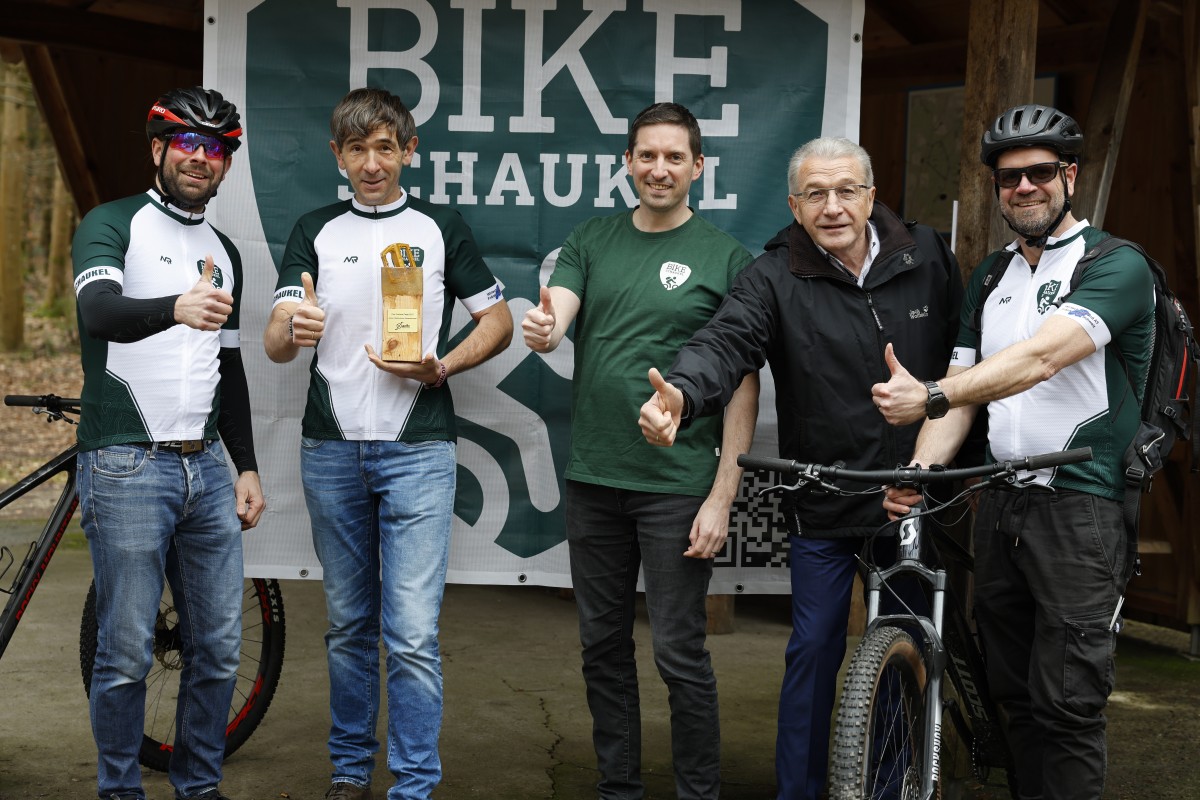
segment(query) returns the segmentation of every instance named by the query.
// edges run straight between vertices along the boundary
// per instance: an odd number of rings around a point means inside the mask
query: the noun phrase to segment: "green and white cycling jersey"
[[[1147,377],[1153,332],[1153,283],[1146,262],[1132,248],[1120,248],[1088,265],[1070,298],[1059,306],[1054,303],[1070,290],[1071,275],[1086,250],[1108,235],[1082,221],[1073,226],[1060,238],[1050,238],[1036,268],[1031,268],[1014,241],[1006,249],[1016,251],[1002,278],[986,299],[981,323],[982,343],[971,325],[981,294],[983,281],[997,253],[984,260],[973,273],[966,290],[958,339],[951,358],[951,366],[970,367],[976,362],[976,346],[983,358],[1032,337],[1051,316],[1063,316],[1079,324],[1093,340],[1097,351],[1023,392],[987,404],[989,455],[1000,460],[1089,445],[1093,450],[1093,461],[1035,472],[1035,483],[1087,492],[1115,500],[1124,499],[1122,458],[1140,420],[1139,402]]]
[[[85,377],[78,440],[82,451],[119,443],[217,438],[219,349],[239,347],[239,313],[243,265],[235,246],[199,214],[188,215],[166,207],[154,190],[98,206],[83,218],[73,238],[73,255],[76,295],[94,281],[114,281],[120,285],[123,297],[158,298],[186,293],[199,280],[207,254],[214,258],[213,284],[234,295],[233,311],[220,331],[201,331],[179,324],[135,342],[117,343],[91,337],[81,328],[81,358]]]
[[[397,202],[380,207],[365,206],[352,199],[315,210],[301,217],[291,233],[280,267],[274,303],[303,301],[302,272],[311,273],[319,304],[326,314],[324,332],[311,362],[309,391],[302,427],[304,437],[364,441],[407,441],[453,440],[456,436],[455,416],[448,384],[433,390],[415,380],[398,377],[374,367],[365,353],[365,344],[381,351],[383,307],[381,283],[382,252],[410,253],[423,272],[422,353],[447,354],[454,300],[458,298],[471,315],[504,301],[502,289],[481,256],[470,230],[458,211],[423,201],[404,192]]]

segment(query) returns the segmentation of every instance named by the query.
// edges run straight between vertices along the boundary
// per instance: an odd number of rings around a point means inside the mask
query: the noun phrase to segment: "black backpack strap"
[[[982,322],[982,316],[986,301],[1000,281],[1005,271],[1015,255],[1015,251],[1006,248],[996,252],[990,262],[985,261],[980,267],[987,263],[987,272],[983,280],[980,296],[970,322],[970,328],[976,339],[976,364],[981,360]]]

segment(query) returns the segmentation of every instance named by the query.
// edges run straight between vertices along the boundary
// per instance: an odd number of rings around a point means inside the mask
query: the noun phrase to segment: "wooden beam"
[[[1081,179],[1077,184],[1072,204],[1074,216],[1078,219],[1086,218],[1097,228],[1102,228],[1141,48],[1149,0],[1119,0],[1112,15],[1093,89],[1087,121],[1083,126],[1085,137]]]
[[[81,127],[73,116],[71,106],[65,95],[57,66],[47,48],[43,46],[23,46],[26,67],[34,89],[34,93],[55,143],[64,177],[80,216],[101,203],[101,196],[96,181],[95,173],[88,161],[80,134]]]
[[[981,136],[998,114],[1008,107],[1030,101],[1032,97],[1037,37],[1038,0],[976,0],[970,4],[963,123],[960,150],[959,204],[956,255],[966,277],[986,254],[1002,245],[1007,237],[1005,227],[996,209],[993,185],[979,158]]]
[[[28,45],[42,45],[145,60],[178,68],[201,68],[203,47],[202,31],[186,31],[102,14],[45,5],[24,0],[8,0],[0,17],[0,39],[8,39]]]
[[[935,39],[935,31],[923,17],[927,16],[915,8],[910,0],[886,0],[882,2],[871,2],[871,10],[909,44],[921,44]]]
[[[915,87],[961,83],[967,68],[967,40],[948,41],[866,52],[863,56],[863,92],[880,93],[909,90]],[[1104,36],[1106,27],[1102,22],[1090,22],[1042,30],[1036,42],[1036,65],[1040,73],[1068,71],[1083,68],[1091,71],[1096,61],[1096,42]]]

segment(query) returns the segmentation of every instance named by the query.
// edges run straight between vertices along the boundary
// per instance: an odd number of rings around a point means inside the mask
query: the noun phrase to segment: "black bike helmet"
[[[1036,104],[1026,104],[1011,108],[1001,114],[983,135],[981,142],[981,161],[990,168],[994,168],[1000,152],[1016,147],[1045,147],[1058,153],[1063,160],[1069,163],[1076,163],[1083,149],[1083,134],[1075,120],[1057,109]]]
[[[225,100],[219,92],[198,87],[169,90],[154,103],[147,118],[146,131],[148,139],[152,141],[183,129],[193,129],[220,137],[234,151],[240,146],[242,130],[239,115],[234,104]]]

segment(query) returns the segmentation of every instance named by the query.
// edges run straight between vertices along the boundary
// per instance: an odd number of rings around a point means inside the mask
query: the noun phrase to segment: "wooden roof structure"
[[[880,201],[902,212],[908,134],[903,125],[911,93],[931,87],[962,86],[957,253],[965,272],[1009,236],[994,208],[991,184],[978,162],[978,136],[1000,109],[1032,100],[1034,76],[1053,76],[1055,104],[1075,116],[1085,129],[1087,150],[1075,202],[1076,216],[1143,244],[1168,268],[1173,284],[1195,319],[1199,310],[1200,172],[1197,41],[1200,30],[1199,0],[866,0],[860,140],[873,156]],[[140,121],[150,99],[165,88],[201,83],[205,13],[203,0],[5,0],[0,20],[0,55],[11,62],[23,58],[54,136],[67,182],[82,213],[103,201],[141,191],[152,173]],[[1159,622],[1200,627],[1200,545],[1196,536],[1200,497],[1181,446],[1145,502],[1142,533],[1145,576],[1131,586],[1131,613]],[[131,120],[127,129],[108,120]]]

